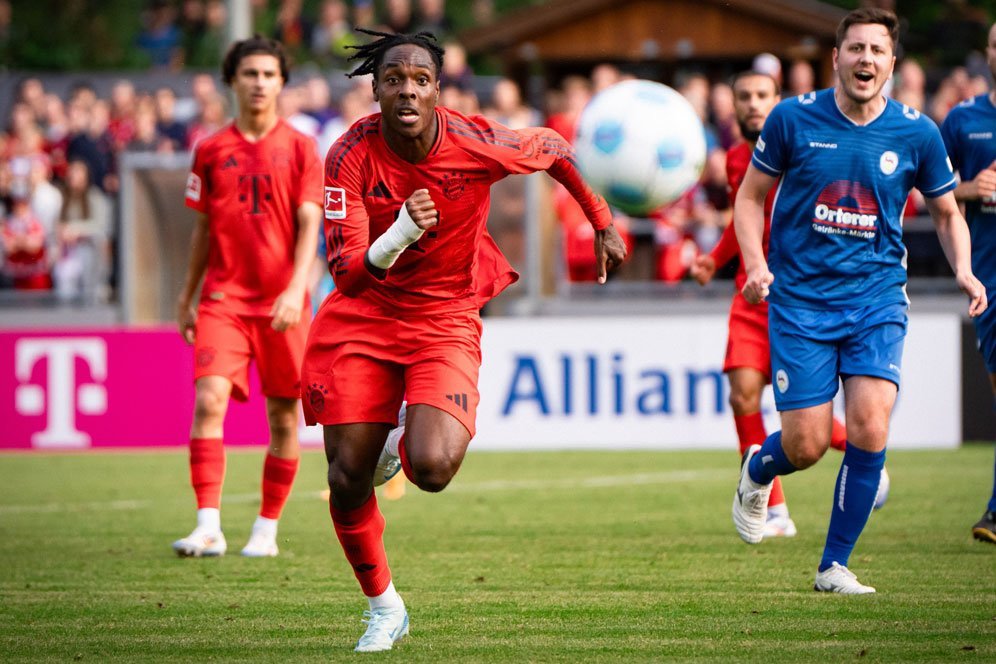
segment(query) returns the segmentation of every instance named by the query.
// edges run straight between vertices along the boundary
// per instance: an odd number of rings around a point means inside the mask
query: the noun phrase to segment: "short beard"
[[[756,142],[761,134],[761,129],[751,130],[742,122],[738,121],[740,132],[745,141]]]

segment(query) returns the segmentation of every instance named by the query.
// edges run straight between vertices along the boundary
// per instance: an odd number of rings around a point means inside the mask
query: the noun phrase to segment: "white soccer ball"
[[[631,215],[644,215],[679,198],[700,179],[706,156],[705,134],[702,124],[690,103],[680,94],[668,86],[646,80],[632,80],[618,83],[597,94],[584,109],[579,121],[575,146],[580,170],[586,181],[612,205]]]

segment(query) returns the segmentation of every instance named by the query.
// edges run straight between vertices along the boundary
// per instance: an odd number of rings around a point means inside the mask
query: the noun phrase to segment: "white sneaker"
[[[406,608],[402,607],[384,607],[364,612],[364,623],[368,625],[367,630],[359,640],[354,650],[358,652],[377,652],[390,650],[393,644],[409,633],[409,618]]]
[[[767,505],[770,495],[772,484],[760,485],[751,479],[748,472],[748,466],[750,459],[760,451],[761,447],[753,444],[744,454],[742,460],[740,478],[732,506],[732,517],[738,533],[745,542],[752,544],[758,544],[763,538],[767,512]]]
[[[868,594],[876,592],[875,588],[863,585],[857,581],[855,574],[837,562],[833,562],[831,567],[822,572],[818,572],[815,578],[814,589],[819,592],[833,592],[843,594]]]
[[[258,558],[263,557],[275,557],[279,554],[279,550],[276,541],[275,535],[267,533],[260,532],[254,529],[252,532],[248,541],[241,551],[241,556]]]
[[[227,543],[223,534],[220,530],[215,531],[197,527],[191,534],[184,538],[175,541],[172,545],[173,550],[181,557],[211,557],[225,555],[227,548]]]
[[[794,537],[797,533],[797,529],[793,521],[788,514],[780,515],[773,514],[769,512],[764,527],[762,537],[766,539],[780,537]]]
[[[891,483],[890,477],[886,469],[884,467],[881,472],[880,479],[874,503],[874,509],[878,510],[882,508],[888,499]]]
[[[390,431],[375,468],[373,486],[381,486],[396,475],[401,469],[400,457],[396,452],[392,453],[389,448],[397,449],[397,442],[404,433],[407,407],[403,404],[399,413],[399,421],[398,426]]]

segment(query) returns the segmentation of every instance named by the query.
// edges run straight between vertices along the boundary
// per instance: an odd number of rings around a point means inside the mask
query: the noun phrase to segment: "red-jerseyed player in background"
[[[329,266],[338,288],[324,301],[311,328],[302,375],[306,421],[323,424],[333,527],[368,601],[367,628],[355,648],[364,652],[387,650],[408,631],[408,613],[392,581],[382,537],[385,523],[372,488],[386,479],[384,469],[396,459],[411,482],[424,491],[443,491],[459,468],[475,431],[480,362],[481,306],[518,278],[486,231],[491,184],[509,175],[546,170],[576,197],[594,228],[600,280],[626,256],[606,203],[586,186],[574,165],[572,147],[551,129],[512,130],[479,116],[467,117],[437,105],[443,52],[431,34],[399,35],[362,31],[379,39],[357,49],[361,63],[350,75],[373,74],[373,90],[382,112],[356,122],[330,149],[325,164],[325,226],[329,249]],[[405,424],[389,437],[398,420],[403,398],[407,400]]]
[[[752,306],[740,293],[747,278],[741,261],[735,277],[736,289],[730,309],[728,342],[724,366],[730,385],[730,402],[742,455],[751,445],[761,445],[767,436],[761,412],[762,391],[771,380],[767,301]],[[736,116],[744,140],[727,151],[727,171],[731,203],[734,201],[765,120],[780,98],[779,85],[770,75],[754,71],[746,71],[735,76],[733,84]],[[710,281],[717,270],[739,255],[739,247],[732,223],[727,226],[716,246],[709,254],[699,256],[691,268],[691,274],[702,286]],[[765,538],[796,535],[796,527],[789,514],[780,479],[776,478],[773,484],[764,533]],[[834,417],[831,444],[835,449],[842,450],[846,447],[846,428]],[[763,248],[767,254],[771,209],[777,191],[774,187],[766,197]],[[875,506],[880,509],[888,493],[888,476],[883,469],[883,478]]]
[[[196,400],[190,442],[190,473],[198,507],[196,529],[172,545],[180,556],[224,555],[227,546],[220,525],[220,500],[225,468],[223,424],[230,397],[247,399],[249,360],[256,361],[267,406],[270,441],[263,468],[261,509],[242,554],[251,557],[276,556],[276,525],[300,463],[297,430],[301,367],[310,313],[306,282],[315,255],[321,214],[321,167],[312,139],[296,131],[276,115],[276,99],[288,77],[287,59],[280,43],[258,36],[233,44],[221,65],[225,82],[234,90],[238,106],[237,120],[198,144],[186,190],[186,203],[199,213],[193,235],[186,283],[178,302],[178,323],[186,342],[194,344]],[[203,285],[197,310],[191,302],[203,275]]]

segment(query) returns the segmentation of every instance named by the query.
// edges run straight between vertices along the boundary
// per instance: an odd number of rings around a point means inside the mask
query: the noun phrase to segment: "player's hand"
[[[716,271],[716,263],[712,256],[707,254],[703,254],[696,257],[689,269],[691,276],[703,287],[712,280]]]
[[[604,229],[594,231],[594,248],[597,266],[597,282],[603,285],[606,281],[608,272],[612,271],[625,260],[627,253],[625,244],[615,225],[611,224]]]
[[[757,304],[765,300],[769,293],[769,287],[774,280],[774,275],[768,271],[767,265],[765,264],[749,272],[748,273],[746,282],[742,290],[743,297],[751,304]]]
[[[282,332],[298,324],[301,318],[304,293],[299,289],[291,287],[287,289],[276,298],[269,314],[272,318],[271,326],[275,331]]]
[[[406,208],[414,223],[421,229],[426,230],[438,224],[439,217],[434,202],[430,196],[427,189],[417,189],[405,202]]]
[[[177,310],[177,317],[179,332],[188,345],[192,345],[195,340],[195,331],[197,312],[189,300],[179,300]]]
[[[988,303],[986,290],[982,283],[970,271],[964,274],[959,273],[955,277],[960,288],[969,298],[969,316],[974,318],[980,315],[987,309]]]
[[[996,159],[988,168],[979,172],[974,180],[972,181],[978,198],[984,200],[996,197]]]

